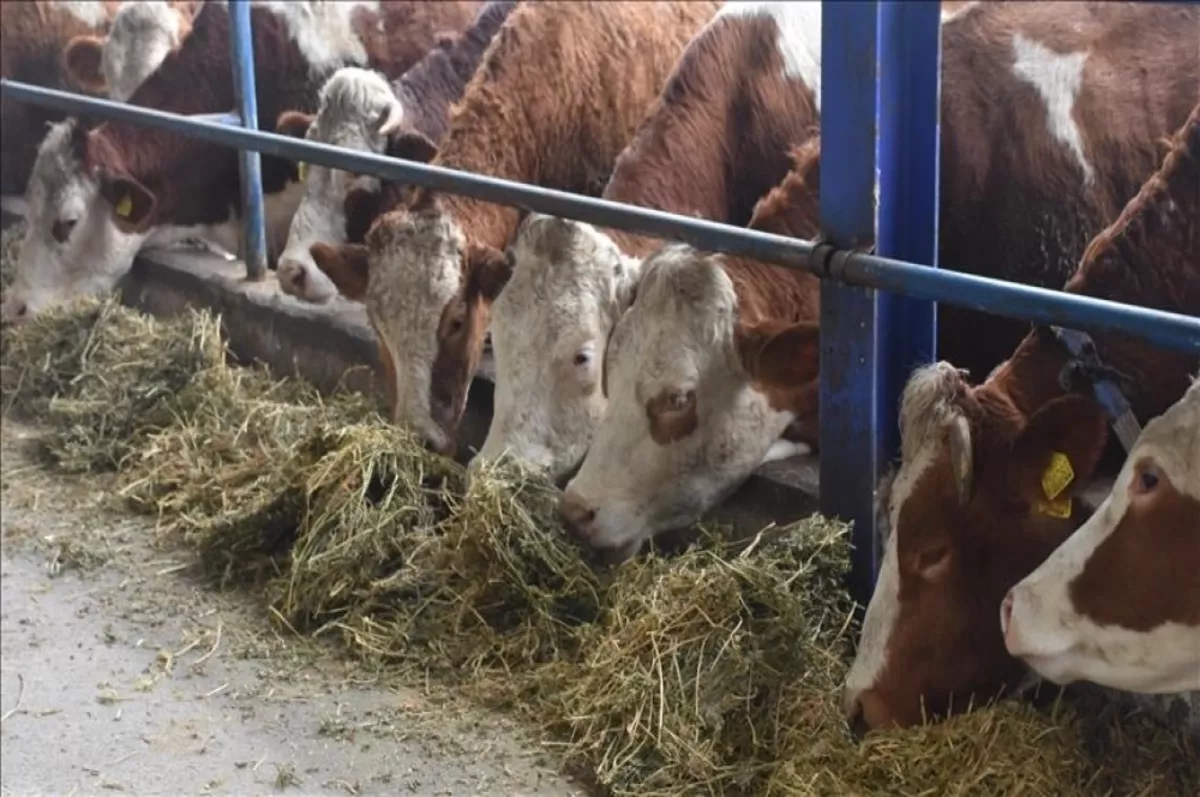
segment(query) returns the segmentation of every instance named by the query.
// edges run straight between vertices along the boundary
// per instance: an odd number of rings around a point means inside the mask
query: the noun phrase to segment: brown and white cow
[[[70,182],[82,189],[80,198],[36,233],[39,245],[22,252],[13,289],[3,308],[4,320],[16,320],[80,294],[108,291],[129,268],[137,251],[154,237],[156,244],[199,237],[236,252],[238,245],[240,194],[236,151],[154,128],[107,122],[91,130],[62,137],[73,145],[62,160],[68,171],[46,171],[56,185],[29,188],[46,197],[56,197],[62,184]],[[259,111],[262,119],[274,120],[284,108],[314,108],[320,86],[332,71],[349,64],[367,65],[395,76],[412,65],[421,46],[433,46],[436,30],[470,24],[478,2],[255,3],[251,11]],[[205,3],[193,19],[191,32],[129,99],[130,103],[183,114],[229,111],[234,106],[228,9],[224,3]],[[265,156],[262,161],[269,252],[277,254],[302,191],[293,162]],[[410,35],[392,26],[409,25]]]
[[[629,146],[622,152],[602,196],[606,199],[739,225],[749,222],[755,203],[782,180],[789,168],[788,147],[817,133],[820,90],[821,3],[730,2],[725,5],[688,46]],[[633,295],[642,258],[661,246],[662,241],[571,221],[530,218],[512,244],[513,274],[492,309],[491,330],[496,366],[493,416],[486,439],[472,467],[505,453],[562,479],[580,463],[607,404],[601,380],[608,336]]]
[[[1086,244],[1075,232],[1096,234],[1157,166],[1154,136],[1171,133],[1186,116],[1200,87],[1200,53],[1194,45],[1200,17],[1195,9],[1122,4],[982,4],[964,7],[943,18],[943,57],[940,262],[1022,282],[1061,285]],[[625,390],[610,381],[609,407],[578,475],[569,483],[563,509],[584,538],[599,546],[633,550],[637,543],[679,522],[695,520],[736,487],[747,462],[771,448],[775,431],[815,412],[816,386],[758,375],[760,398],[755,403],[729,404],[747,377],[730,378],[738,369],[699,352],[715,347],[733,352],[732,326],[724,316],[735,308],[733,287],[699,295],[685,307],[670,297],[694,293],[685,268],[665,270],[658,279],[672,282],[650,301],[644,287],[613,335],[619,337],[622,325],[640,330],[627,348],[639,363],[624,364],[610,351],[609,367],[630,371]],[[940,346],[985,371],[1001,359],[990,352],[1022,326],[1011,321],[940,310]],[[673,433],[654,445],[648,430],[654,416],[675,417],[687,417],[688,434]],[[760,402],[790,386],[787,412],[797,418],[764,420]],[[1145,71],[1129,54],[1149,51],[1174,65],[1169,72]],[[1076,118],[1106,120],[1104,129],[1087,138]],[[802,327],[798,327],[797,357],[814,355]],[[675,247],[671,259],[703,260]],[[1061,202],[1066,185],[1078,193],[1070,203]],[[811,374],[816,363],[808,363],[797,375]],[[1113,120],[1136,119],[1136,124],[1116,125]],[[676,364],[664,371],[659,364],[674,359]]]
[[[191,30],[191,22],[203,3],[198,0],[139,0],[121,3],[106,36],[91,34],[76,36],[68,42],[62,54],[63,68],[70,74],[75,85],[90,93],[107,96],[118,101],[126,101],[133,93],[158,67],[169,53],[178,48]]]
[[[1001,628],[1007,650],[1043,677],[1060,684],[1083,680],[1136,693],[1177,693],[1200,689],[1200,540],[1200,379],[1199,375],[1182,399],[1160,416],[1150,421],[1139,437],[1110,494],[1096,512],[1041,565],[1009,591],[1001,605]]]
[[[0,77],[63,90],[77,91],[86,88],[76,84],[59,62],[63,49],[72,38],[82,35],[102,35],[108,28],[119,4],[115,2],[72,2],[60,0],[23,1],[0,3]],[[45,133],[46,124],[64,118],[66,113],[4,98],[0,103],[0,190],[6,209],[20,211],[21,200],[29,179],[39,143]]]
[[[438,165],[592,195],[601,191],[621,150],[627,145],[689,40],[717,12],[717,2],[571,2],[522,5],[508,17],[451,117],[451,127],[440,149],[415,135],[405,136],[409,151]],[[482,349],[491,304],[510,273],[503,251],[518,226],[519,211],[464,197],[417,190],[408,207],[389,211],[378,219],[367,236],[367,246],[313,247],[313,254],[319,266],[349,298],[363,298],[379,341],[391,389],[392,417],[415,428],[436,451],[453,451],[457,428]]]
[[[1066,393],[1059,377],[1072,358],[1054,333],[1037,326],[980,386],[974,387],[946,361],[919,369],[906,387],[901,408],[902,455],[898,470],[879,490],[890,529],[878,582],[867,611],[857,657],[846,682],[845,705],[850,718],[871,727],[918,722],[922,700],[932,713],[964,707],[970,694],[984,700],[1019,682],[1026,668],[1006,651],[997,616],[1006,591],[1031,572],[1088,519],[1091,510],[1079,499],[1107,445],[1109,418],[1089,389]],[[1065,291],[1121,301],[1198,317],[1200,306],[1200,104],[1176,133],[1164,163],[1110,226],[1095,237]],[[1091,334],[1101,361],[1127,376],[1126,396],[1140,422],[1161,414],[1184,393],[1200,364],[1200,354],[1158,349],[1111,331]],[[1123,575],[1098,588],[1092,571],[1088,589],[1105,593],[1094,606],[1105,621],[1131,616],[1111,613],[1153,611],[1122,590],[1146,560],[1133,553],[1120,559]],[[1195,600],[1195,570],[1179,570],[1179,593],[1169,579],[1155,583],[1164,601]],[[1200,544],[1180,526],[1174,555],[1182,565]],[[1170,478],[1184,490],[1185,471],[1171,463]],[[1193,46],[1200,39],[1193,15],[1190,35]],[[1088,543],[1068,543],[1070,552]]]
[[[390,86],[381,73],[351,66],[337,71],[322,88],[317,116],[295,111],[284,112],[277,124],[278,132],[351,149],[403,157],[390,144],[413,132],[437,144],[448,131],[450,106],[460,100],[488,45],[517,3],[506,0],[484,4],[472,26],[458,36],[445,36],[415,65]],[[362,224],[348,235],[345,203],[380,202],[381,187],[378,179],[312,164],[306,167],[304,196],[291,222],[287,241],[276,273],[283,292],[312,303],[325,303],[337,295],[337,287],[314,264],[308,249],[317,242],[335,245],[349,240],[359,244],[369,226]]]

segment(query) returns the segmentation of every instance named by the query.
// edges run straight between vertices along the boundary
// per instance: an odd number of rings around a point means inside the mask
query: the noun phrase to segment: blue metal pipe
[[[876,408],[876,378],[880,363],[877,337],[887,333],[877,327],[876,292],[870,288],[825,279],[821,284],[821,364],[819,384],[820,428],[820,512],[851,523],[851,566],[847,585],[853,598],[865,606],[873,592],[878,548],[874,508],[874,491],[886,459],[881,449]],[[826,1],[822,3],[822,68],[820,229],[834,247],[843,250],[871,243],[875,237],[876,141],[876,97],[878,2],[847,3]]]
[[[879,201],[876,253],[881,256],[936,267],[938,259],[941,40],[940,3],[935,0],[880,0],[879,19],[878,143]],[[897,413],[901,394],[914,367],[935,361],[937,336],[936,303],[888,292],[877,297],[879,362],[877,406],[881,448],[887,459],[897,456],[900,444]]]
[[[0,79],[0,97],[172,131],[218,144],[434,188],[483,200],[672,240],[682,240],[704,250],[727,252],[829,276],[824,262],[813,262],[811,242],[516,182],[336,147],[273,133],[246,130],[146,108]],[[854,284],[912,295],[919,299],[964,306],[1009,318],[1090,330],[1113,329],[1160,347],[1200,353],[1200,319],[1129,305],[950,271],[947,267],[935,269],[868,255],[855,255],[834,269],[837,278]]]
[[[242,255],[246,265],[247,278],[252,281],[260,281],[265,277],[267,266],[261,160],[260,153],[250,149],[240,149],[239,166],[242,202]],[[246,0],[231,0],[228,7],[230,18],[230,39],[235,100],[242,127],[252,131],[258,129],[255,71],[250,3]]]

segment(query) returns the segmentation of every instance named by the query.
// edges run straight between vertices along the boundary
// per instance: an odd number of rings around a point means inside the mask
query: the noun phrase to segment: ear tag
[[[1076,478],[1068,457],[1060,452],[1053,452],[1049,463],[1041,478],[1041,483],[1045,496],[1049,501],[1054,502],[1072,482]]]
[[[298,181],[302,183],[306,181],[307,168],[307,164],[301,161],[297,163]]]
[[[133,203],[130,195],[126,193],[120,200],[115,207],[115,211],[118,216],[122,218],[129,218],[133,209]]]
[[[1038,512],[1043,515],[1059,519],[1070,519],[1072,511],[1072,499],[1068,497],[1062,499],[1043,501],[1039,501],[1037,505]]]

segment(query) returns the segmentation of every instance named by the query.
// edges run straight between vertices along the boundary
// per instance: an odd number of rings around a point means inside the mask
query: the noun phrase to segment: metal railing
[[[0,81],[0,93],[6,98],[122,122],[150,126],[239,149],[422,185],[487,201],[691,244],[701,249],[745,256],[814,273],[822,278],[821,431],[821,511],[854,522],[851,591],[864,602],[872,590],[878,558],[873,497],[879,474],[895,451],[897,398],[910,369],[935,357],[935,309],[931,302],[942,302],[1023,321],[1089,330],[1112,329],[1161,347],[1200,353],[1200,319],[906,262],[903,257],[937,261],[939,3],[929,0],[898,2],[823,3],[821,227],[829,242],[820,244],[665,212],[255,130],[253,96],[241,95],[241,118],[219,113],[188,117],[6,80]],[[256,165],[243,167],[254,189],[242,191],[250,210],[244,216],[251,253],[262,243],[261,189]],[[878,255],[850,251],[855,242],[875,238],[878,223]],[[236,71],[245,72],[251,49],[234,45]],[[879,177],[879,218],[876,222],[874,197],[877,166]],[[233,25],[233,38],[248,37],[248,26]],[[252,77],[242,88],[252,92]]]

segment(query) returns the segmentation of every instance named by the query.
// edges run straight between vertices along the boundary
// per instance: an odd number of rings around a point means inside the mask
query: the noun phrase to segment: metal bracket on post
[[[881,0],[879,14],[879,61],[878,124],[879,202],[877,255],[934,267],[938,265],[940,109],[940,3],[935,0]],[[877,379],[877,417],[885,457],[894,458],[899,452],[898,404],[905,385],[915,366],[933,362],[936,356],[937,304],[881,291],[878,297],[879,357]]]
[[[873,588],[877,557],[874,506],[874,492],[882,464],[875,406],[877,365],[876,295],[873,289],[849,286],[827,279],[821,282],[820,463],[820,509],[823,514],[852,522],[852,560],[848,586],[854,599],[865,605]],[[822,1],[822,70],[820,227],[832,246],[845,251],[871,243],[875,234],[876,129],[877,1],[850,3]]]
[[[262,185],[261,155],[256,151],[245,149],[239,151],[242,206],[242,256],[246,264],[247,279],[254,282],[264,279],[267,266]],[[248,0],[230,0],[228,5],[234,90],[236,109],[243,127],[250,130],[258,130],[254,53],[252,37],[251,8]]]

